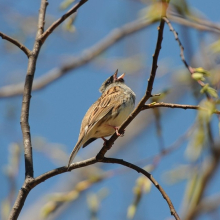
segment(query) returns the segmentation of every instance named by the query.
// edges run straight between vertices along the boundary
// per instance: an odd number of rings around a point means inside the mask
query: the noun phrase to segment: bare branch
[[[120,133],[122,133],[124,130],[139,113],[142,109],[148,99],[152,96],[151,94],[153,87],[154,79],[156,74],[158,57],[159,57],[159,53],[160,51],[163,38],[163,33],[164,25],[165,21],[162,19],[163,15],[162,13],[162,15],[159,27],[158,28],[158,35],[157,42],[156,46],[155,53],[153,56],[153,60],[151,72],[150,77],[148,81],[148,86],[145,94],[140,101],[137,106],[127,119],[126,119],[120,127],[118,131]],[[106,152],[111,148],[114,143],[114,142],[118,137],[116,133],[114,133],[109,140],[105,142],[105,146],[101,149],[97,156],[99,158],[103,158]],[[164,4],[166,3],[161,3]]]
[[[88,1],[89,0],[80,0],[80,2],[75,5],[66,13],[60,18],[51,25],[40,37],[40,38],[42,42],[43,43],[50,34],[65,20],[71,15],[77,11],[82,5]]]
[[[31,52],[30,50],[17,40],[8,36],[5,34],[1,32],[0,33],[0,37],[1,35],[2,39],[4,39],[10,42],[15,45],[23,51],[27,56],[28,57],[30,56]]]
[[[152,108],[164,107],[171,108],[177,108],[186,109],[184,110],[189,109],[193,109],[198,110],[209,111],[209,109],[207,109],[198,105],[197,106],[191,105],[183,105],[179,104],[165,103],[161,102],[159,103],[155,103],[147,104],[142,107],[142,110],[144,110]],[[216,114],[220,114],[220,111],[218,110],[216,110],[212,113]]]
[[[176,41],[178,42],[180,49],[180,56],[185,66],[189,71],[192,77],[193,72],[194,74],[194,69],[188,65],[188,64],[185,58],[184,53],[184,48],[178,36],[178,34],[173,27],[170,22],[167,18],[168,17],[163,17],[164,21],[166,22],[170,29],[170,31],[172,31]],[[205,86],[205,83],[200,80],[197,80],[197,81],[202,87]],[[207,93],[206,95],[208,95]]]
[[[194,28],[201,31],[213,32],[214,33],[220,34],[220,26],[217,25],[207,21],[206,24],[204,23],[205,19],[203,19],[200,23],[198,19],[197,22],[197,24],[195,21],[187,20],[186,18],[182,17],[180,17],[174,14],[175,13],[170,13],[168,16],[169,20],[173,20],[171,21],[185,26]],[[213,27],[214,25],[214,29]]]
[[[39,43],[38,38],[43,32],[45,13],[46,8],[47,4],[48,4],[46,0],[42,0],[39,13],[38,28],[37,34],[35,42],[32,53],[29,59],[27,73],[25,81],[23,96],[22,107],[20,122],[23,135],[23,139],[25,154],[25,162],[26,178],[30,178],[29,177],[33,178],[33,169],[32,150],[31,141],[30,130],[29,121],[28,123],[29,117],[29,111],[31,95],[32,87],[37,59],[41,46],[40,41]]]
[[[71,165],[68,171],[66,166],[55,169],[48,172],[36,178],[31,180],[25,184],[19,192],[19,193],[22,197],[20,199],[23,197],[27,198],[26,197],[30,190],[32,189],[39,184],[52,177],[58,175],[62,173],[68,172],[75,169],[91,165],[99,162],[106,163],[115,163],[120,164],[136,171],[139,173],[141,173],[149,179],[157,188],[161,193],[164,199],[166,200],[169,207],[172,215],[174,216],[176,220],[181,220],[176,212],[174,207],[170,199],[166,193],[163,189],[154,178],[152,175],[143,169],[133,164],[123,160],[114,158],[106,158],[98,159],[95,157],[92,158],[88,159],[80,162],[74,163]],[[25,198],[23,201],[24,202]]]
[[[41,0],[41,4],[39,13],[38,24],[38,29],[33,49],[29,58],[28,66],[27,71],[24,88],[21,113],[20,121],[23,138],[24,149],[25,165],[25,181],[23,187],[20,189],[14,205],[11,211],[9,218],[10,220],[14,220],[18,217],[23,206],[26,198],[30,190],[27,185],[32,179],[33,181],[34,173],[33,164],[32,151],[31,136],[29,122],[29,111],[31,95],[32,87],[35,71],[37,59],[41,47],[41,43],[38,39],[43,32],[44,25],[45,21],[45,15],[46,7],[48,4],[47,0]]]
[[[89,62],[111,46],[115,43],[120,40],[124,37],[142,29],[150,25],[155,22],[152,20],[146,20],[141,19],[127,24],[123,26],[112,31],[109,35],[99,42],[93,46],[82,53],[79,57],[75,58],[68,63],[59,68],[52,69],[47,73],[41,77],[40,77],[34,81],[32,89],[34,91],[42,89],[49,85],[61,77],[73,70]],[[198,24],[192,21],[188,21],[187,19],[183,18],[173,15],[169,15],[169,18],[174,22],[187,26],[203,31],[207,31],[212,32],[216,30],[220,34],[220,27],[214,29],[207,26],[201,23]],[[23,93],[23,82],[18,84],[5,86],[0,89],[0,98],[7,97],[12,97],[20,95]]]
[[[82,53],[79,57],[75,58],[68,63],[59,68],[53,69],[41,77],[40,77],[34,81],[32,90],[39,90],[49,85],[57,80],[61,77],[73,70],[89,62],[118,41],[125,37],[142,29],[150,25],[155,22],[152,20],[137,20],[124,25],[124,26],[113,30],[102,40]],[[11,97],[23,94],[23,83],[18,84],[5,86],[0,89],[0,98],[7,97]]]
[[[192,19],[191,20],[186,19],[181,15],[178,13],[174,11],[170,11],[169,14],[169,19],[173,20],[173,21],[178,23],[181,24],[192,27],[199,30],[212,32],[220,34],[220,26],[217,24],[208,20],[207,20],[205,16],[202,16],[198,14],[196,14],[197,19],[196,20],[196,21]]]
[[[137,171],[139,173],[141,173],[149,179],[156,187],[159,190],[163,197],[166,201],[170,209],[171,215],[173,215],[174,216],[176,220],[180,220],[180,218],[177,213],[169,197],[164,190],[154,178],[152,175],[145,170],[133,164],[120,159],[110,158],[103,158],[101,161],[101,162],[106,163],[115,163],[120,164],[124,166],[125,166]]]

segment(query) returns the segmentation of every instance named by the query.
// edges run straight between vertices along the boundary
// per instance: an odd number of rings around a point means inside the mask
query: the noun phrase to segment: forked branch
[[[1,32],[0,31],[0,35],[2,38],[3,39],[8,41],[15,45],[24,52],[27,56],[28,57],[30,56],[31,52],[30,50],[17,40],[11,37],[10,37],[7,35]]]

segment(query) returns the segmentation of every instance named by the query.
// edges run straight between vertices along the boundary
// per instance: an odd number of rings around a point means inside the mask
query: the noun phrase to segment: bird
[[[125,73],[118,77],[117,78],[118,70],[116,70],[114,74],[104,81],[99,90],[102,94],[98,100],[89,108],[84,117],[82,121],[80,130],[78,140],[70,155],[68,165],[68,169],[80,148],[85,147],[89,144],[94,141],[98,138],[102,138],[105,144],[106,139],[105,138],[115,133],[115,131],[118,136],[122,136],[118,131],[119,126],[121,125],[134,109],[136,96],[134,92],[126,85],[124,79]]]

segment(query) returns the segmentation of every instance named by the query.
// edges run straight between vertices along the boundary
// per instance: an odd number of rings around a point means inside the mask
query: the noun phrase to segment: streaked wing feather
[[[119,86],[115,86],[110,89],[102,94],[102,96],[98,99],[96,104],[97,104],[89,118],[88,123],[88,129],[87,133],[93,128],[95,124],[108,115],[108,114],[111,110],[114,111],[114,109],[118,109],[118,106],[120,106],[122,101],[120,99],[120,90],[121,88]]]
[[[98,138],[91,138],[83,144],[83,149],[85,147],[97,139]]]

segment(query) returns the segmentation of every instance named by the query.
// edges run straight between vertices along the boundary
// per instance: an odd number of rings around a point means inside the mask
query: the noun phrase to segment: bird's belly
[[[134,108],[134,104],[130,103],[125,103],[123,107],[122,105],[118,110],[118,111],[113,114],[108,120],[100,125],[97,124],[96,126],[97,126],[94,130],[96,131],[92,136],[96,138],[105,137],[112,135],[115,131],[114,127],[118,127],[123,123],[133,110]]]
[[[114,114],[112,118],[108,121],[108,124],[116,127],[120,126],[126,119],[130,114],[133,110],[134,108],[134,104],[133,104],[129,102],[130,103],[126,103],[122,104],[125,106],[121,106],[117,113]]]

